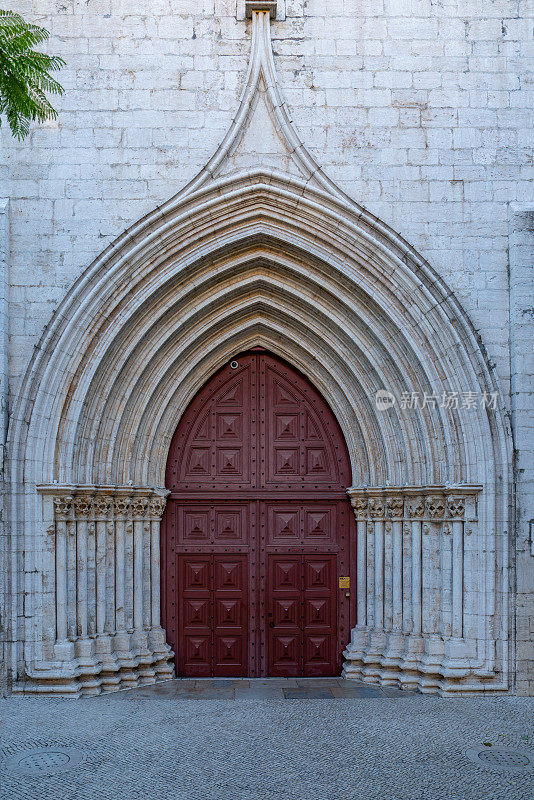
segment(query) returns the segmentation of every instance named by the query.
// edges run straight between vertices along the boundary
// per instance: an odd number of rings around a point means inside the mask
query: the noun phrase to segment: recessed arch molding
[[[302,179],[272,170],[237,173],[179,195],[127,231],[84,272],[62,302],[37,347],[13,413],[9,442],[13,458],[10,477],[13,530],[13,582],[24,585],[26,607],[16,611],[11,669],[17,690],[79,695],[152,681],[172,675],[172,656],[159,621],[159,522],[165,503],[164,469],[172,433],[199,386],[238,352],[260,345],[290,362],[312,382],[332,408],[346,440],[351,459],[352,485],[347,487],[358,521],[358,622],[345,651],[344,675],[446,693],[508,689],[507,604],[508,435],[499,408],[441,402],[443,397],[486,396],[496,391],[485,353],[462,307],[432,268],[396,234],[344,196],[334,196]],[[389,391],[396,401],[384,409],[375,402],[377,390]],[[412,408],[401,397],[427,398]]]

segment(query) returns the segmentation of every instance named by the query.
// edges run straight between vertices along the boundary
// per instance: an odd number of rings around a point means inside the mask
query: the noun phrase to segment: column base
[[[42,694],[66,697],[92,696],[151,684],[174,678],[173,652],[166,643],[164,631],[160,629],[148,632],[118,632],[112,636],[104,634],[94,637],[84,637],[71,642],[57,643],[56,648],[60,653],[73,654],[71,659],[36,663],[26,671],[24,678],[16,682],[13,688],[13,693]]]
[[[436,693],[445,696],[462,694],[501,693],[508,690],[501,677],[496,674],[492,665],[482,663],[477,656],[476,643],[444,638],[435,634],[425,635],[406,633],[378,631],[361,627],[353,629],[350,643],[344,652],[345,661],[342,672],[343,678],[387,686],[393,686],[423,693]]]

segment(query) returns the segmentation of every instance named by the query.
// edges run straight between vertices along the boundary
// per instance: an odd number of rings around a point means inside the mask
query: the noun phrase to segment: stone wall
[[[534,487],[533,465],[534,461],[534,414],[533,391],[534,357],[532,344],[534,340],[534,284],[532,279],[534,215],[534,204],[526,205],[513,205],[510,223],[510,285],[511,352],[513,428],[515,451],[516,510],[515,519],[516,570],[515,574],[516,604],[515,608],[516,624],[517,692],[523,695],[534,695],[534,511],[533,507]]]
[[[510,360],[509,232],[518,230],[514,278],[528,266],[529,226],[517,220],[517,205],[528,200],[530,100],[519,66],[529,37],[526,3],[503,0],[487,3],[416,0],[329,0],[305,2],[286,0],[285,17],[272,23],[273,50],[280,84],[297,131],[317,162],[347,193],[398,232],[437,270],[467,311],[494,368],[502,407],[508,412],[516,395],[524,404],[527,388],[517,385],[526,353],[522,326]],[[39,337],[70,286],[118,234],[173,195],[202,168],[229,128],[244,84],[250,46],[251,22],[236,19],[236,0],[141,0],[134,4],[125,0],[23,0],[17,3],[4,3],[51,30],[50,51],[63,56],[68,63],[60,76],[66,94],[55,102],[59,120],[33,129],[28,141],[16,144],[4,126],[1,131],[6,161],[0,168],[5,196],[10,197],[9,264],[9,372],[11,400],[15,396]],[[518,547],[522,555],[510,576],[519,589],[516,623],[522,694],[532,690],[528,649],[532,634],[528,598],[528,575],[533,571],[526,523],[532,515],[528,510],[529,482],[519,486],[521,511]],[[525,414],[515,416],[515,445],[527,450],[530,427]],[[521,302],[512,317],[524,322]]]
[[[280,83],[302,140],[328,174],[358,201],[400,233],[434,265],[465,305],[498,369],[504,395],[508,395],[507,256],[509,202],[527,200],[529,101],[519,70],[528,38],[527,3],[516,0],[494,0],[490,3],[459,0],[287,0],[285,20],[272,22],[273,45]],[[57,122],[33,128],[29,141],[18,145],[2,127],[7,163],[1,169],[12,204],[11,331],[12,391],[16,389],[37,339],[69,285],[111,240],[134,221],[180,189],[198,171],[219,144],[233,116],[244,81],[250,41],[250,21],[236,21],[236,0],[90,0],[6,0],[5,4],[51,29],[50,50],[68,61],[60,76],[66,92],[56,103],[60,113]]]

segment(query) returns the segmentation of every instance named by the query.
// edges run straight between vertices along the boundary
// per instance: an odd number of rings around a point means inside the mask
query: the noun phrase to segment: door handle
[[[275,621],[271,620],[269,622],[269,626],[270,628],[274,628],[275,623],[273,622]]]

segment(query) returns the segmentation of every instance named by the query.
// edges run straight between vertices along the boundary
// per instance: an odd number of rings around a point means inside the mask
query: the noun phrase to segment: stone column
[[[424,547],[422,563],[423,577],[423,633],[425,641],[425,655],[422,661],[423,666],[429,672],[439,669],[443,662],[444,652],[444,644],[441,609],[442,597],[442,588],[444,577],[441,546],[443,522],[445,507],[445,497],[436,493],[426,497],[426,511],[427,521],[423,523],[423,537]]]
[[[368,563],[367,583],[372,592],[372,596],[367,595],[372,604],[372,628],[369,632],[369,641],[366,655],[369,660],[369,665],[367,671],[370,679],[374,678],[379,668],[378,664],[380,657],[384,655],[386,646],[386,632],[384,626],[385,587],[384,561],[385,543],[385,502],[383,496],[371,496],[368,501],[368,514],[370,519],[368,523]]]
[[[473,642],[480,637],[480,629],[484,630],[487,626],[487,622],[493,618],[496,608],[496,583],[485,580],[488,569],[492,570],[497,556],[492,537],[486,537],[483,558],[480,557],[479,543],[481,535],[479,528],[476,496],[467,495],[463,497],[453,496],[454,500],[448,505],[448,514],[452,530],[455,521],[463,523],[462,558],[463,563],[462,600],[462,636],[464,640]],[[490,661],[496,656],[486,653],[486,659]],[[459,501],[464,500],[463,514]]]
[[[55,571],[56,623],[56,636],[55,655],[61,660],[70,660],[73,655],[73,646],[68,640],[67,595],[67,522],[70,517],[72,509],[72,496],[58,496],[53,499],[55,518]]]
[[[152,499],[149,504],[150,522],[150,550],[151,556],[150,560],[151,570],[151,606],[150,621],[152,630],[160,628],[160,522],[166,504],[164,498],[157,497]]]
[[[403,631],[403,530],[404,498],[399,493],[387,497],[386,504],[386,511],[388,518],[386,525],[389,529],[391,540],[392,555],[391,564],[391,572],[386,580],[391,583],[391,594],[392,602],[391,625],[384,661],[384,666],[398,667],[401,663],[405,642]],[[396,683],[396,675],[393,671],[390,683]]]
[[[128,530],[131,525],[130,521],[131,505],[131,498],[128,494],[118,493],[114,499],[115,529],[115,630],[113,638],[113,646],[115,657],[120,668],[121,684],[123,688],[135,687],[138,683],[136,668],[137,664],[132,652],[131,633],[128,629],[128,623],[126,611],[127,603],[127,579],[126,540],[129,535]]]
[[[147,597],[143,581],[149,580],[144,563],[145,537],[148,532],[149,526],[147,521],[148,513],[148,498],[144,496],[134,496],[132,500],[133,530],[133,631],[132,640],[135,657],[138,661],[139,681],[142,685],[155,682],[155,675],[152,665],[152,656],[148,648],[148,630],[145,626],[147,616],[145,612],[144,601]]]
[[[452,522],[452,604],[451,627],[453,638],[463,638],[463,583],[464,579],[463,548],[463,536],[465,503],[464,498],[450,495],[447,499],[447,513]]]
[[[92,513],[92,495],[87,495],[75,496],[74,506],[76,537],[76,581],[75,585],[76,597],[76,628],[75,655],[85,676],[84,683],[87,693],[98,694],[99,680],[95,679],[96,663],[94,656],[94,640],[89,635],[89,611],[88,552],[89,526]]]
[[[366,601],[367,593],[367,554],[366,550],[367,534],[367,524],[366,520],[367,504],[367,499],[358,497],[352,499],[352,503],[357,523],[357,627],[363,630],[367,625],[367,605]]]
[[[344,653],[347,660],[344,665],[343,672],[346,677],[361,678],[362,671],[359,661],[359,656],[367,650],[369,639],[369,627],[372,623],[372,614],[368,602],[368,591],[372,590],[372,586],[368,586],[367,576],[368,570],[368,534],[367,511],[368,499],[364,496],[351,494],[349,489],[349,494],[356,518],[357,540],[356,556],[357,562],[356,568],[357,574],[356,599],[357,609],[357,626],[351,630],[351,640]]]
[[[96,627],[95,652],[102,666],[100,675],[102,691],[112,691],[120,686],[119,667],[117,660],[113,652],[113,644],[109,629],[109,607],[107,601],[107,582],[109,557],[108,540],[108,528],[109,518],[113,508],[112,497],[107,493],[96,493],[93,502],[95,514],[96,536],[95,561],[95,595],[94,599]]]
[[[425,512],[424,496],[412,496],[408,503],[408,513],[410,520],[410,569],[411,591],[410,607],[411,621],[411,631],[406,638],[405,654],[402,664],[403,675],[401,679],[404,686],[413,688],[418,685],[419,679],[417,672],[424,650],[424,641],[422,635],[422,522]]]
[[[130,507],[130,497],[118,495],[115,499],[115,629],[117,633],[126,631],[125,598],[125,523],[129,513]]]
[[[172,678],[174,674],[173,666],[169,662],[172,652],[166,641],[165,633],[161,626],[160,617],[160,606],[161,602],[160,593],[161,582],[160,571],[160,525],[166,502],[166,497],[156,496],[151,499],[149,503],[150,531],[150,621],[149,644],[156,660],[154,666],[157,679],[160,680]]]
[[[376,630],[383,629],[384,625],[384,525],[385,507],[383,502],[374,498],[370,498],[368,506],[371,519],[373,524],[374,538],[374,627]]]

